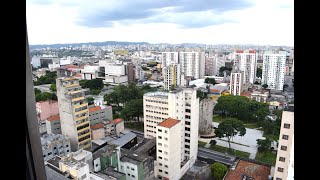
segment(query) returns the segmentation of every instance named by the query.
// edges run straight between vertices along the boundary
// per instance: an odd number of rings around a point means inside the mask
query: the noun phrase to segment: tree
[[[34,89],[35,95],[40,94],[38,93],[42,93],[41,92],[39,89],[35,88]]]
[[[212,177],[213,175],[213,179],[218,180],[222,180],[225,175],[226,174],[228,170],[227,166],[221,163],[217,162],[216,162],[210,166]]]
[[[149,69],[149,68],[142,66],[141,67],[144,71],[148,71]]]
[[[101,79],[93,79],[91,80],[80,80],[79,83],[82,88],[89,88],[91,90],[100,90],[100,91],[102,90],[104,86],[103,84],[103,80]]]
[[[230,74],[232,70],[232,68],[230,68],[222,66],[221,68],[220,66],[219,72],[220,76],[223,76],[223,72],[226,71],[227,75],[231,75]]]
[[[270,150],[271,148],[271,146],[272,140],[268,138],[264,139],[265,140],[261,139],[257,139],[257,144],[259,153],[260,152],[266,152]]]
[[[50,90],[56,92],[57,91],[56,86],[56,84],[51,84],[50,86]]]
[[[92,89],[94,90],[90,90],[90,94],[93,95],[99,95],[101,91],[102,90]]]
[[[257,77],[262,78],[262,69],[261,68],[257,68],[256,75]]]
[[[214,85],[216,84],[216,82],[214,78],[206,78],[205,81],[205,83],[208,83]]]
[[[215,131],[216,136],[220,138],[227,137],[229,145],[229,150],[231,150],[231,146],[230,141],[231,138],[238,134],[241,136],[243,136],[246,134],[246,130],[244,125],[243,125],[242,121],[239,120],[235,118],[227,118],[222,122],[220,123],[218,127]]]
[[[209,93],[207,91],[199,90],[198,88],[197,93],[197,99],[198,97],[200,101],[206,98],[207,98]]]
[[[268,88],[268,85],[267,84],[263,84],[262,86],[264,89]]]
[[[283,91],[290,86],[287,85],[289,84],[284,84],[283,87]]]
[[[121,112],[121,117],[125,119],[126,118],[132,119],[130,118],[134,117],[137,117],[137,121],[139,122],[139,118],[143,115],[143,99],[134,99],[127,102],[125,107],[124,108]]]
[[[86,98],[88,103],[88,105],[90,105],[94,104],[94,98],[92,97],[88,97],[90,98]]]

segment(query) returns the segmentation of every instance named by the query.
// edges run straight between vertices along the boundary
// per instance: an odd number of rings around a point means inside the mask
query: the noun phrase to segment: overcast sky
[[[67,43],[97,42],[108,41],[121,41],[159,43],[194,43],[217,44],[245,44],[268,45],[279,45],[294,46],[294,5],[293,0],[179,0],[27,0],[27,4],[26,8],[29,44],[40,44]]]

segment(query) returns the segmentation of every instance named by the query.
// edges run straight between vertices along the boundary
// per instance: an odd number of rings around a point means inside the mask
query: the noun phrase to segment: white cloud
[[[208,21],[212,21],[212,18],[231,20],[230,22],[199,28],[193,28],[181,27],[177,24],[174,24],[174,18],[169,21],[173,23],[142,23],[138,20],[125,23],[116,22],[112,27],[92,28],[77,25],[79,14],[78,6],[62,6],[58,3],[48,5],[44,4],[41,5],[27,2],[27,19],[29,40],[30,44],[74,43],[81,42],[110,41],[108,40],[119,41],[143,41],[153,43],[183,43],[187,42],[213,44],[253,44],[288,45],[293,46],[294,36],[293,1],[287,0],[257,0],[255,6],[247,9],[228,11],[218,15],[208,13]],[[203,17],[196,18],[205,21]],[[193,17],[189,16],[191,22]],[[181,15],[176,17],[181,19]]]

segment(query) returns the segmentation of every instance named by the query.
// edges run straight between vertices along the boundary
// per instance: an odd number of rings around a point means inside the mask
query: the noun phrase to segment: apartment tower
[[[62,134],[67,136],[69,138],[71,146],[71,151],[76,151],[80,149],[91,149],[91,140],[90,121],[88,117],[89,116],[88,105],[85,98],[84,92],[79,84],[79,80],[71,76],[66,76],[62,77],[58,75],[58,77],[56,80],[59,111],[61,126],[61,130]]]
[[[169,90],[173,87],[175,87],[181,84],[181,79],[180,64],[177,64],[173,63],[168,66],[164,67],[163,66],[164,76],[164,88],[165,90]]]
[[[285,70],[286,56],[286,52],[284,51],[273,52],[271,51],[265,51],[263,55],[263,62],[262,79],[262,83],[260,84],[267,84],[268,88],[278,90],[283,90],[284,80]]]
[[[253,84],[255,82],[256,70],[256,51],[254,50],[236,50],[235,54],[235,58],[234,65],[239,67],[240,71],[243,71],[244,73],[244,82],[245,84],[249,83]]]

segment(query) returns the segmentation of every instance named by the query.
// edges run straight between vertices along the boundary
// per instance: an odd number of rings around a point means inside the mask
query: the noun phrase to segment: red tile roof
[[[254,178],[254,180],[268,180],[268,176],[270,175],[270,169],[272,168],[264,165],[260,165],[255,163],[242,160],[239,160],[239,161],[235,169],[236,170],[229,170],[229,171],[225,179],[226,180],[237,180],[242,179],[241,176],[244,175]]]
[[[90,112],[94,112],[102,109],[101,108],[100,106],[94,106],[96,107],[89,108],[89,114]]]
[[[170,128],[174,126],[175,125],[181,121],[179,120],[178,120],[171,118],[169,118],[165,120],[159,124],[157,125],[160,126],[167,128]]]
[[[111,120],[110,123],[115,124],[117,124],[123,121],[121,118],[116,118],[118,119]]]
[[[60,118],[59,114],[55,115],[54,115],[48,118],[47,120],[50,121],[60,120]]]
[[[104,125],[102,123],[98,123],[92,126],[89,127],[93,130],[104,128]]]
[[[75,74],[74,77],[81,77],[81,74]]]
[[[247,91],[243,92],[242,91],[240,95],[242,96],[245,96],[250,98],[251,94],[251,92]]]

